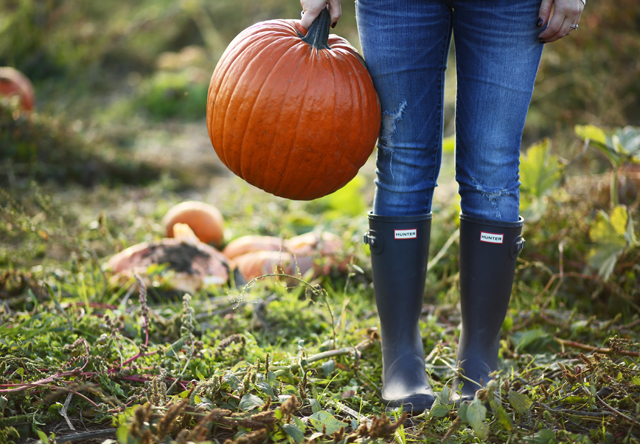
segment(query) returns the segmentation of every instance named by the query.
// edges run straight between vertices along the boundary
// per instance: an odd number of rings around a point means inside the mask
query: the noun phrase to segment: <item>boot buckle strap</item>
[[[512,243],[510,250],[510,254],[512,258],[512,259],[516,259],[519,254],[525,247],[526,242],[524,238],[521,236],[517,236]]]
[[[369,245],[371,252],[375,254],[379,254],[383,251],[384,247],[384,240],[382,236],[374,230],[370,230],[365,232],[363,236],[363,242]]]

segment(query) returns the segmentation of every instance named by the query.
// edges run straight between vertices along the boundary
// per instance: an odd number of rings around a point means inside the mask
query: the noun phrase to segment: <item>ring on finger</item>
[[[574,30],[577,30],[579,26],[578,24],[572,24],[568,26],[570,27],[570,28]]]

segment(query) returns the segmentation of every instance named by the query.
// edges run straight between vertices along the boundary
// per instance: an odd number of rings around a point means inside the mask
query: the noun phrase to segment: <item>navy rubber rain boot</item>
[[[490,221],[460,215],[460,298],[462,327],[457,358],[460,371],[466,378],[456,377],[453,383],[452,397],[456,402],[473,400],[476,391],[491,380],[489,374],[497,369],[500,333],[501,327],[506,315],[511,294],[517,258],[526,243],[521,234],[524,219],[514,222]]]
[[[381,337],[383,361],[383,375],[382,401],[389,407],[403,407],[403,411],[418,413],[430,408],[435,398],[425,370],[424,351],[419,326],[427,269],[431,221],[431,214],[419,216],[397,217],[380,216],[369,213],[369,231],[364,235],[364,240],[370,247],[374,289],[381,329]]]

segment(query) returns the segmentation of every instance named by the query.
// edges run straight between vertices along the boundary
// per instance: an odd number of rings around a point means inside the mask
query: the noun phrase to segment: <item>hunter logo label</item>
[[[504,235],[502,234],[498,234],[485,232],[481,232],[480,235],[480,241],[483,242],[498,244],[502,244],[504,240]]]
[[[397,239],[413,239],[417,238],[417,229],[402,229],[400,230],[394,230],[394,238]]]

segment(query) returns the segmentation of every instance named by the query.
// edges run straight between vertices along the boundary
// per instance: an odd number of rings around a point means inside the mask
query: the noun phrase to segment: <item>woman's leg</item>
[[[538,40],[540,29],[536,25],[540,0],[454,0],[453,24],[456,55],[458,88],[456,106],[456,178],[460,188],[462,214],[488,220],[519,221],[519,158],[522,134],[543,46]]]
[[[358,26],[363,53],[381,102],[382,110],[382,125],[378,142],[376,192],[374,203],[374,214],[392,216],[420,215],[430,213],[433,193],[440,167],[442,140],[444,77],[451,35],[451,10],[445,1],[387,0],[356,0]]]
[[[451,9],[442,1],[390,0],[357,0],[357,18],[364,56],[380,98],[382,109],[382,127],[378,142],[376,192],[373,211],[369,216],[369,230],[364,239],[370,245],[375,295],[380,320],[383,361],[382,401],[391,406],[401,406],[407,411],[419,412],[430,407],[434,399],[425,370],[424,353],[419,325],[427,269],[431,214],[431,201],[441,161],[442,119],[444,76],[451,33]]]
[[[524,240],[521,236],[522,221],[519,217],[519,158],[522,133],[543,46],[536,38],[540,30],[536,25],[540,0],[455,0],[453,23],[457,65],[458,90],[456,112],[456,178],[459,184],[462,211],[460,227],[460,282],[462,327],[458,355],[460,369],[467,379],[455,378],[454,388],[462,399],[473,399],[476,389],[489,382],[491,373],[497,369],[500,330],[507,311],[513,282],[517,256],[524,246]]]

